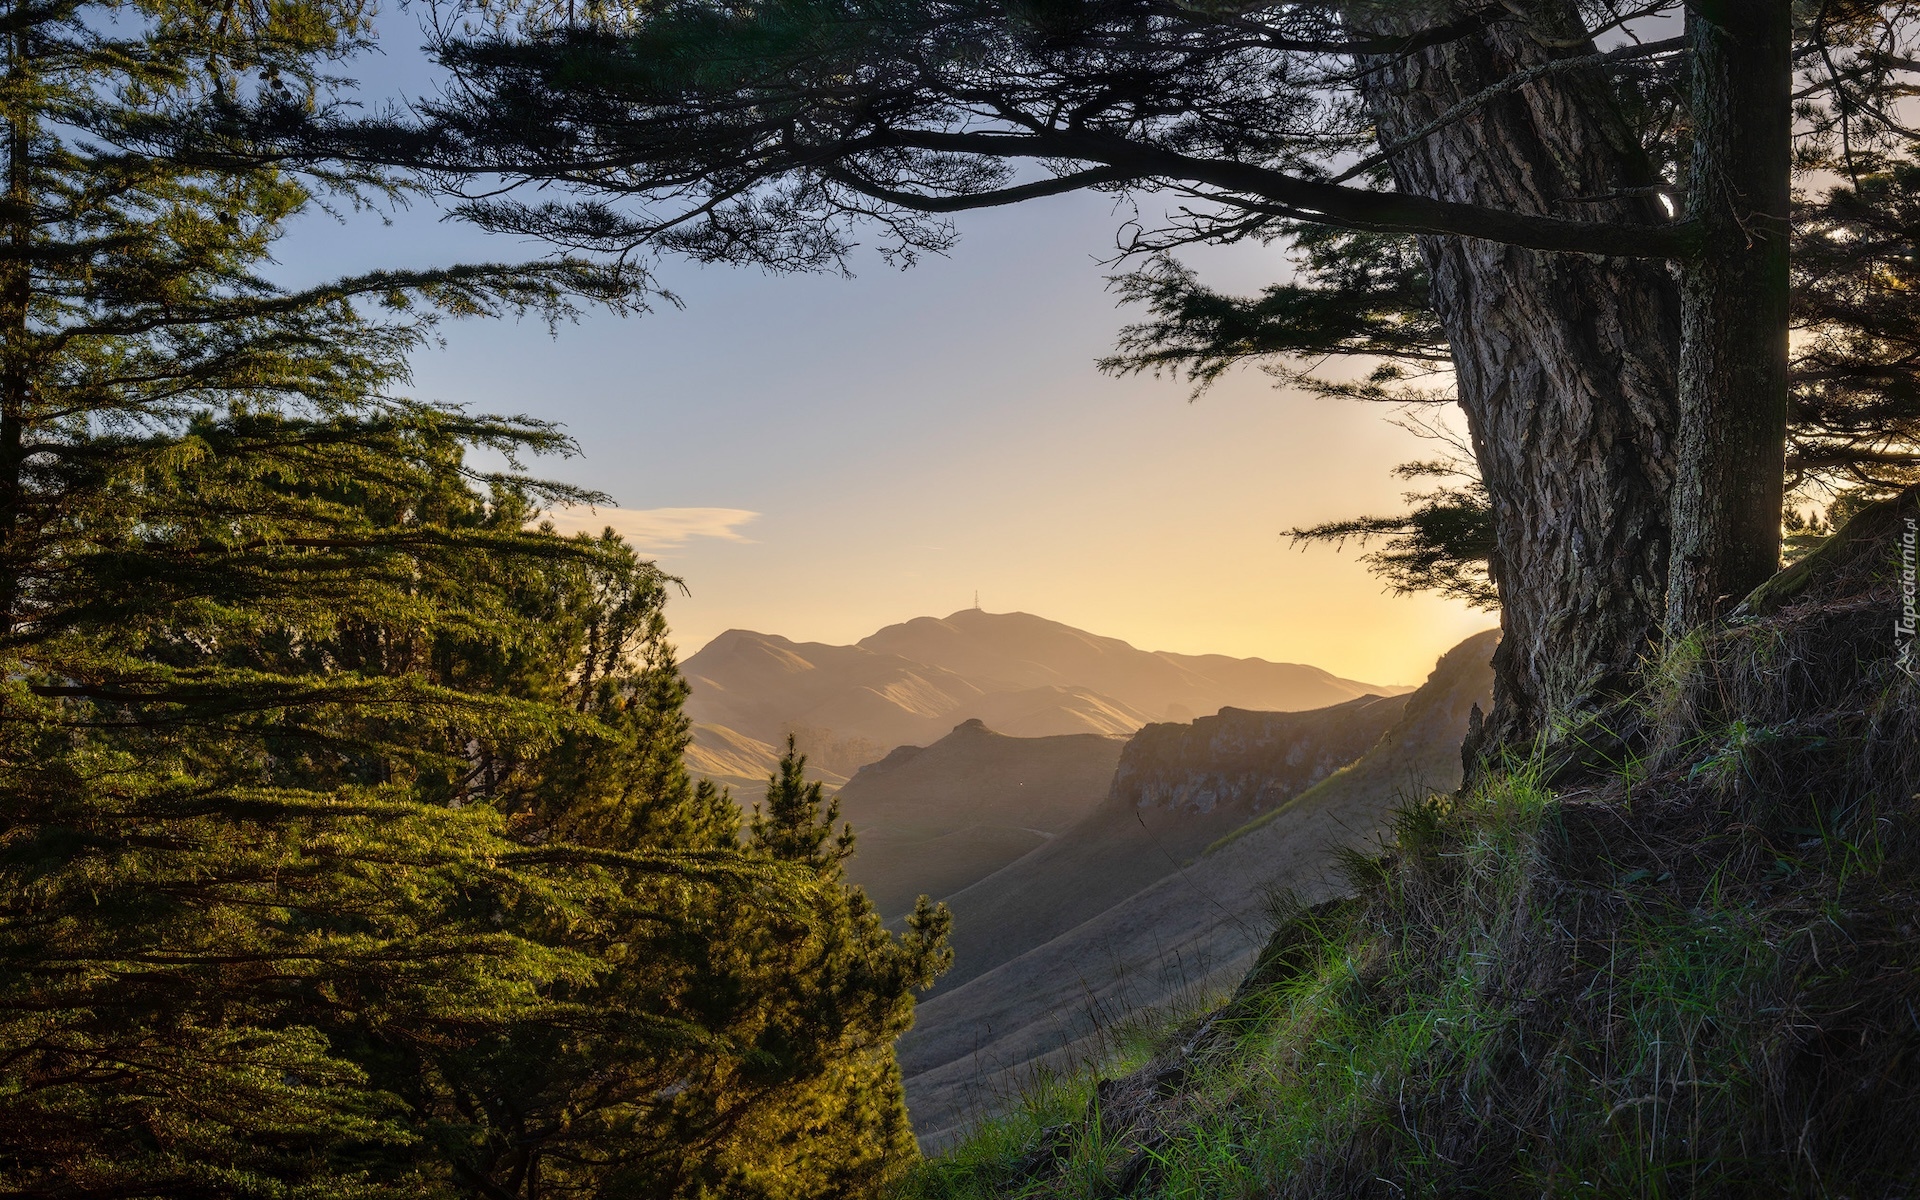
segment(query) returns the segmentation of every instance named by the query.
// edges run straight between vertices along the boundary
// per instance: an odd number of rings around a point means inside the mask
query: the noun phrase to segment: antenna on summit
[[[981,608],[978,591],[976,589],[973,608],[977,611]]]

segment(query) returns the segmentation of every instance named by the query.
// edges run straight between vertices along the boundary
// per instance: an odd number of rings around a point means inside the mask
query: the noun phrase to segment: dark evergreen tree
[[[537,1002],[544,983],[589,970],[582,958],[507,931],[448,918],[493,896],[560,905],[492,813],[419,803],[408,782],[447,768],[441,741],[456,723],[548,734],[554,719],[538,707],[427,684],[392,667],[419,639],[448,624],[485,628],[491,613],[426,599],[431,581],[480,548],[551,556],[555,540],[474,522],[485,506],[458,466],[463,443],[542,452],[565,443],[539,423],[473,418],[387,399],[417,329],[366,318],[356,306],[428,296],[457,308],[558,304],[569,272],[585,285],[602,277],[584,269],[363,280],[288,295],[253,274],[285,220],[309,201],[303,186],[275,170],[202,171],[132,151],[115,139],[128,124],[234,86],[243,70],[292,105],[365,28],[355,5],[297,4],[238,10],[104,4],[14,5],[4,32],[5,250],[0,256],[0,1011],[0,1190],[11,1194],[220,1195],[416,1190],[412,1131],[335,1036],[342,1018],[428,1037]],[[384,621],[412,640],[366,641],[351,631]]]
[[[814,908],[805,922],[747,928],[739,923],[752,914],[736,907],[733,918],[748,951],[733,962],[731,973],[762,999],[752,1008],[734,1007],[729,1025],[755,1046],[755,1059],[744,1059],[722,1089],[748,1095],[776,1079],[790,1098],[776,1104],[734,1107],[735,1135],[719,1160],[734,1195],[757,1198],[872,1195],[915,1152],[891,1043],[912,1024],[911,992],[928,987],[953,961],[947,938],[952,919],[946,908],[921,895],[899,938],[889,934],[863,891],[845,882],[843,864],[855,851],[854,831],[838,822],[838,804],[805,777],[805,761],[790,736],[785,753],[750,826],[750,848],[775,863],[801,868],[816,884]]]
[[[675,885],[626,887],[611,903],[592,903],[593,922],[568,937],[607,966],[592,985],[560,988],[554,1009],[468,1048],[417,1056],[419,1119],[439,1127],[462,1181],[475,1195],[826,1198],[870,1195],[916,1155],[891,1045],[911,1025],[914,991],[927,988],[950,961],[947,911],[923,898],[900,938],[888,933],[861,891],[845,884],[841,868],[854,843],[790,746],[745,845],[751,858],[804,883],[805,903],[776,912],[765,895]],[[679,706],[684,689],[655,623],[634,626],[636,654],[600,677],[589,709],[619,736],[557,750],[575,769],[556,769],[554,756],[522,767],[543,797],[525,808],[528,832],[570,828],[592,846],[736,848],[739,812],[711,783],[691,784],[680,762],[689,734]]]
[[[710,1013],[758,1010],[757,975],[716,999],[712,936],[692,929],[722,911],[750,944],[775,914],[811,911],[809,871],[744,849],[731,801],[684,776],[684,691],[664,638],[665,578],[615,539],[565,539],[527,525],[545,505],[592,495],[521,476],[517,456],[567,451],[559,430],[525,418],[480,417],[403,398],[407,358],[435,312],[562,314],[577,295],[623,308],[643,302],[644,278],[573,261],[371,275],[288,292],[262,277],[274,239],[328,187],[363,196],[388,184],[358,167],[297,178],[210,132],[187,153],[157,133],[242,104],[287,117],[325,105],[325,68],[365,39],[357,5],[296,1],[262,7],[73,3],[9,8],[0,103],[7,166],[0,255],[0,1195],[165,1197],[494,1194],[495,1174],[526,1195],[625,1187],[595,1164],[599,1146],[699,1162],[698,1127],[653,1119],[677,1078],[746,1053]],[[502,1140],[511,1123],[564,1129],[563,1169]],[[890,975],[889,1012],[904,1022],[916,973]],[[508,459],[506,472],[477,472],[466,457],[476,446]],[[738,1133],[733,1152],[758,1158],[750,1131]]]

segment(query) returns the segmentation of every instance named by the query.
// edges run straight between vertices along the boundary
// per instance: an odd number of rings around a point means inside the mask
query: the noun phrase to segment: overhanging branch
[[[876,200],[913,211],[931,214],[946,214],[1007,205],[1102,185],[1128,182],[1132,177],[1125,171],[1109,168],[1080,171],[1027,184],[984,192],[937,196],[888,188],[843,166],[835,165],[822,170],[826,177]]]
[[[1692,254],[1696,243],[1691,223],[1649,226],[1586,222],[1511,212],[1397,193],[1369,191],[1321,181],[1304,180],[1270,168],[1227,160],[1202,159],[1108,134],[1051,130],[1037,133],[961,133],[930,131],[889,131],[870,140],[906,148],[998,158],[1067,159],[1104,165],[1116,178],[1143,181],[1159,179],[1198,184],[1250,199],[1251,203],[1222,196],[1222,202],[1270,211],[1277,216],[1372,232],[1470,237],[1544,251],[1647,258],[1681,258]]]

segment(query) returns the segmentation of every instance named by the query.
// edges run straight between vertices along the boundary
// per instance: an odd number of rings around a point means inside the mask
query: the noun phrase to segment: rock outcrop
[[[1159,758],[1162,783],[1185,781],[1195,791],[1167,790],[1174,803],[1213,786],[1213,807],[1135,807],[1118,788],[1073,828],[949,899],[955,918],[956,968],[918,1009],[915,1026],[898,1044],[915,1131],[929,1149],[949,1144],[975,1115],[1000,1109],[1037,1067],[1064,1067],[1098,1050],[1099,1032],[1125,1015],[1230,986],[1243,974],[1270,928],[1267,911],[1274,888],[1288,889],[1310,903],[1338,893],[1342,885],[1333,868],[1342,848],[1364,846],[1379,835],[1397,807],[1460,783],[1459,749],[1473,705],[1489,703],[1495,631],[1455,646],[1413,696],[1385,701],[1370,714],[1364,701],[1301,714],[1244,714],[1246,718],[1299,717],[1293,732],[1313,743],[1354,726],[1363,751],[1290,798],[1249,816],[1242,805],[1286,788],[1261,782],[1261,770],[1280,770],[1288,780],[1314,775],[1323,751],[1311,744],[1294,763],[1280,742],[1269,743],[1264,761],[1251,751],[1233,770],[1216,770],[1199,755],[1203,738],[1186,747],[1192,758]],[[1243,792],[1223,790],[1214,777],[1245,780]],[[1365,727],[1388,711],[1387,729]],[[1211,727],[1238,728],[1238,716]]]
[[[1152,724],[1138,731],[1123,750],[1111,788],[1114,798],[1137,809],[1162,809],[1208,814],[1222,808],[1251,816],[1273,809],[1367,752],[1394,723],[1406,708],[1406,697],[1368,695],[1334,706],[1302,712],[1257,712],[1227,707],[1187,724]]]

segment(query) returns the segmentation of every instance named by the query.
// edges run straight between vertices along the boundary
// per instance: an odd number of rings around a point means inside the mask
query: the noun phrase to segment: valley
[[[1397,804],[1459,784],[1459,746],[1473,708],[1490,705],[1492,630],[1449,651],[1419,688],[1362,684],[1302,665],[1146,652],[1034,616],[969,611],[894,625],[853,646],[828,646],[733,630],[686,661],[695,738],[688,762],[752,807],[790,734],[859,837],[847,874],[895,926],[924,893],[952,910],[955,964],[923,999],[898,1051],[916,1134],[929,1150],[950,1143],[972,1118],[995,1110],[1033,1071],[1095,1053],[1103,1031],[1130,1014],[1231,987],[1266,937],[1276,896],[1311,902],[1337,890],[1336,852],[1378,838]]]

